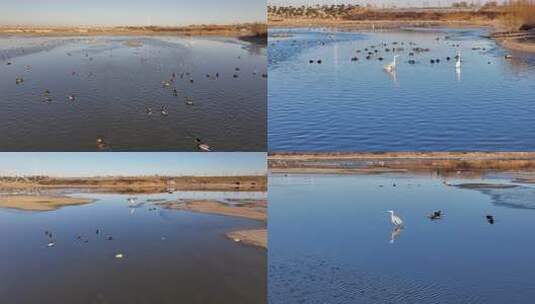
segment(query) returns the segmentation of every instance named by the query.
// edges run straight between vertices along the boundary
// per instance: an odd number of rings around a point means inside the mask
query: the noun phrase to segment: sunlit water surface
[[[262,303],[266,301],[266,250],[235,243],[225,238],[225,233],[232,230],[255,228],[261,226],[259,222],[237,218],[154,208],[154,201],[176,198],[177,194],[139,195],[137,201],[143,204],[134,209],[128,207],[126,195],[84,193],[72,195],[99,199],[94,203],[81,206],[65,207],[51,212],[34,212],[0,209],[0,238],[3,244],[0,249],[0,303],[9,303],[189,303]],[[266,193],[181,192],[177,198],[200,199],[218,199],[263,198]],[[52,231],[56,246],[48,248],[45,231]],[[114,257],[119,253],[125,255],[121,260]],[[110,235],[114,240],[106,240]],[[97,236],[96,229],[101,230]]]
[[[197,137],[217,151],[261,151],[266,149],[266,98],[267,86],[266,71],[266,47],[232,38],[124,37],[37,38],[0,37],[0,146],[3,151],[91,151],[97,149],[96,138],[103,138],[109,150],[195,151]],[[171,79],[174,72],[176,77],[167,87],[163,82]],[[168,115],[162,115],[162,107],[166,108]],[[22,78],[23,82],[16,85],[16,78]],[[152,108],[152,115],[148,115],[148,108]],[[74,96],[74,101],[69,100],[68,96]],[[177,89],[176,97],[172,90]]]
[[[441,179],[431,175],[388,174],[355,176],[317,175],[271,175],[269,189],[269,303],[305,303],[309,304],[382,303],[532,303],[535,293],[533,281],[535,245],[532,241],[535,227],[535,186],[518,184],[518,188],[483,190],[461,189],[443,184]],[[480,182],[495,183],[511,183],[501,177],[488,177],[483,179],[448,179],[451,184]],[[393,230],[387,210],[393,210],[405,221],[405,228],[398,231]],[[443,220],[432,221],[426,216],[435,210],[443,210]],[[497,219],[492,226],[485,217],[489,213]]]
[[[322,29],[275,29],[270,31],[268,63],[269,67],[269,150],[274,151],[339,151],[343,150],[380,151],[535,150],[533,119],[535,112],[535,56],[514,52],[512,61],[504,58],[508,52],[489,39],[481,37],[489,33],[482,29],[451,29],[419,30],[415,29],[392,32],[346,32]],[[392,47],[401,48],[396,54],[400,55],[395,73],[387,73],[382,67],[393,60]],[[462,63],[459,73],[454,67],[457,51],[461,51]],[[430,48],[429,52],[415,52],[414,56],[408,55],[414,48]],[[430,59],[441,59],[439,64],[431,64]],[[365,58],[370,50],[373,54],[369,61]],[[352,57],[357,57],[359,61],[351,61]]]

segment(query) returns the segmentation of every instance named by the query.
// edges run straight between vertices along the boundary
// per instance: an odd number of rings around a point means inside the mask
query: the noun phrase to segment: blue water
[[[508,52],[489,39],[482,38],[488,31],[481,29],[466,29],[406,30],[391,32],[343,32],[321,29],[274,29],[270,31],[268,62],[268,142],[270,151],[400,151],[535,150],[535,131],[533,120],[535,113],[535,56],[513,52],[513,61],[503,58]],[[393,60],[393,54],[384,49],[394,47],[405,49],[395,53],[400,55],[396,73],[389,74],[382,67]],[[455,68],[455,56],[461,50],[462,66],[459,74]],[[430,48],[430,52],[421,52],[409,57],[413,47]],[[367,61],[365,47],[379,52]],[[430,59],[440,59],[441,63],[431,64]],[[409,59],[414,59],[416,64],[408,64]],[[359,60],[355,63],[350,59],[356,56]],[[387,47],[379,45],[386,42]]]
[[[178,303],[266,303],[266,250],[234,243],[225,237],[227,231],[261,227],[262,223],[245,219],[156,208],[152,199],[176,199],[178,195],[138,195],[138,201],[146,203],[137,209],[128,208],[127,195],[83,193],[74,195],[99,199],[94,203],[81,206],[65,207],[51,212],[35,212],[0,209],[0,296],[0,303]],[[257,197],[263,194],[207,192],[180,192],[178,198],[207,198],[228,199]],[[57,245],[49,248],[45,230],[52,232]],[[123,259],[115,259],[117,253],[125,254]],[[106,240],[110,235],[114,240]]]
[[[269,303],[331,303],[412,303],[532,303],[535,293],[533,279],[535,246],[532,241],[535,227],[535,186],[522,184],[512,189],[472,190],[443,185],[441,178],[431,175],[394,174],[349,176],[325,175],[270,175],[269,196],[269,284],[268,289]],[[481,182],[494,183],[511,183],[502,177],[467,178],[447,179],[450,184]],[[394,232],[387,210],[393,210],[405,221],[405,228],[398,232]],[[443,220],[432,221],[426,216],[435,210],[443,210]],[[492,226],[484,219],[487,214],[493,214],[496,221]]]
[[[97,151],[96,138],[102,137],[111,151],[197,151],[195,138],[199,138],[215,151],[266,151],[267,115],[266,103],[267,79],[263,76],[267,70],[265,46],[233,38],[215,37],[12,37],[2,36],[0,42],[0,151]],[[167,86],[161,83],[172,78],[174,72],[174,81]],[[166,107],[169,115],[161,115],[162,107]],[[21,78],[25,81],[16,85],[16,78]],[[74,102],[68,99],[69,94],[75,96]],[[148,114],[147,108],[152,108],[152,115]]]

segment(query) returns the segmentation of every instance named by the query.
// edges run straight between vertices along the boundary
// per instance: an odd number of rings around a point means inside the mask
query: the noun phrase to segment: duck
[[[16,83],[17,85],[23,83],[24,81],[24,79],[20,77],[16,78]]]
[[[102,150],[102,149],[106,148],[106,144],[103,138],[101,137],[97,137],[96,142],[96,144],[97,148]]]
[[[148,116],[152,115],[152,108],[151,107],[147,107],[145,110],[145,111]]]
[[[167,116],[169,114],[168,110],[166,106],[162,106],[161,111],[161,115],[163,116]]]
[[[206,152],[210,152],[211,151],[211,147],[207,144],[203,143],[202,142],[200,138],[196,138],[195,140],[197,144],[197,148],[201,150],[202,151]]]
[[[442,211],[440,210],[436,211],[432,211],[434,212],[430,214],[429,217],[432,220],[436,220],[441,219],[442,213]]]
[[[71,94],[72,95],[68,95],[67,97],[69,101],[75,101],[75,96]]]
[[[494,216],[490,215],[486,215],[486,219],[489,224],[494,224],[495,221]]]

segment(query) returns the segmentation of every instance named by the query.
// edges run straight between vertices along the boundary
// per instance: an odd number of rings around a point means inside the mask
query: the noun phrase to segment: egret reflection
[[[401,226],[397,226],[395,227],[394,227],[391,233],[390,244],[393,244],[395,241],[401,234],[403,227]]]

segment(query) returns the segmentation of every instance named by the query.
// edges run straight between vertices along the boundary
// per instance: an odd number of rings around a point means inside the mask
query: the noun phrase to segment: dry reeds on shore
[[[503,18],[503,21],[506,27],[511,30],[528,30],[535,29],[535,0],[509,0],[504,6],[506,12]]]

